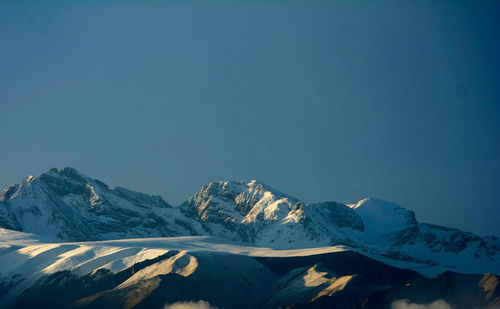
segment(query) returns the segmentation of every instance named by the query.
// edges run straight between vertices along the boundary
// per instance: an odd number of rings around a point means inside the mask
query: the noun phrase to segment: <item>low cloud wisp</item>
[[[194,301],[179,302],[171,304],[167,304],[162,308],[165,309],[219,309],[216,307],[211,306],[208,302],[201,300],[196,302]]]
[[[394,301],[391,305],[391,309],[455,309],[443,300],[437,300],[431,303],[427,304],[421,304],[411,303],[406,299],[401,299],[403,300],[398,300]]]

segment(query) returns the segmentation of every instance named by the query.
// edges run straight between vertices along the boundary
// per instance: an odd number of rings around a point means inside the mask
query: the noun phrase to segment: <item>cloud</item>
[[[197,302],[191,301],[183,302],[179,302],[171,304],[166,304],[163,309],[218,309],[215,307],[211,306],[208,302],[201,300]]]
[[[450,305],[443,300],[437,300],[431,303],[427,304],[421,304],[411,303],[406,299],[402,299],[404,300],[398,300],[394,301],[391,305],[391,309],[454,309]]]

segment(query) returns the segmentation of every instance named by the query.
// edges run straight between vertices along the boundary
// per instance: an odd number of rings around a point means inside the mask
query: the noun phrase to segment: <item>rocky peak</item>
[[[196,212],[201,219],[206,220],[214,219],[222,213],[228,214],[239,220],[243,219],[243,217],[254,211],[256,205],[263,209],[266,206],[278,200],[289,200],[288,204],[294,204],[299,201],[294,198],[286,195],[256,180],[247,182],[243,181],[230,181],[212,182],[202,187],[197,193],[181,206],[186,212]]]
[[[45,185],[56,193],[64,196],[70,194],[82,194],[89,193],[89,188],[86,186],[91,183],[91,180],[85,176],[84,176],[72,168],[65,168],[58,172],[57,169],[52,169],[47,172],[40,175],[38,179],[42,181]]]

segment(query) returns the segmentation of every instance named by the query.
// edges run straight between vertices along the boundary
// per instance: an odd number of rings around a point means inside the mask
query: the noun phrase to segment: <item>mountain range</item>
[[[173,206],[160,197],[137,192],[120,187],[111,188],[101,181],[87,177],[73,168],[52,169],[38,177],[28,176],[19,184],[9,186],[0,193],[0,227],[4,229],[4,249],[0,253],[0,279],[6,306],[29,307],[32,301],[41,302],[40,290],[61,290],[59,279],[79,286],[86,279],[89,290],[73,297],[67,302],[94,307],[123,304],[131,292],[139,301],[130,305],[160,304],[166,301],[154,293],[171,286],[169,279],[181,286],[200,285],[199,281],[210,280],[211,276],[227,273],[227,279],[217,289],[197,287],[203,294],[186,298],[167,298],[172,301],[210,298],[211,293],[224,293],[224,284],[243,281],[255,295],[247,298],[246,306],[234,300],[226,303],[220,298],[210,299],[221,307],[256,307],[305,306],[330,307],[334,304],[344,304],[348,308],[358,306],[362,300],[368,308],[391,305],[397,294],[419,295],[418,287],[441,286],[442,282],[465,282],[479,288],[483,302],[479,307],[500,305],[496,284],[500,270],[500,240],[495,236],[482,237],[456,229],[419,222],[413,212],[393,203],[369,197],[350,205],[331,201],[307,203],[258,181],[226,181],[209,183],[180,205]],[[135,238],[133,249],[143,238],[144,250],[162,250],[133,262],[122,262],[143,251],[135,251],[117,259],[122,267],[109,272],[110,263],[98,263],[83,271],[70,252],[84,248],[93,254],[78,263],[98,260],[97,243]],[[8,265],[28,248],[35,249],[45,244],[66,244],[72,245],[48,245],[56,254],[40,260],[44,267],[29,259],[18,267]],[[188,239],[181,244],[162,246],[152,239]],[[259,247],[275,251],[273,257],[247,257],[260,255]],[[335,253],[318,253],[312,248],[337,248]],[[234,246],[224,254],[214,253],[224,244]],[[135,268],[124,281],[117,280],[117,275]],[[295,252],[295,259],[277,254],[288,250]],[[148,291],[145,304],[136,293]],[[133,274],[136,270],[145,268],[143,277]],[[155,287],[150,291],[143,286],[147,281]],[[362,264],[354,266],[348,260],[353,259]],[[167,274],[176,273],[175,278],[163,278]],[[204,250],[194,250],[197,241]],[[243,247],[248,249],[247,255],[240,255]],[[248,277],[251,272],[259,273],[259,277]],[[178,295],[190,294],[180,288]],[[239,258],[245,267],[234,264]],[[332,295],[341,290],[347,295]],[[67,254],[67,259],[61,262],[61,255]],[[98,298],[84,299],[96,293]],[[157,277],[151,265],[156,265]],[[75,267],[80,269],[75,278]],[[46,271],[50,265],[59,265]],[[101,280],[112,282],[107,286]],[[39,258],[39,254],[27,255]],[[212,269],[219,269],[216,275]]]

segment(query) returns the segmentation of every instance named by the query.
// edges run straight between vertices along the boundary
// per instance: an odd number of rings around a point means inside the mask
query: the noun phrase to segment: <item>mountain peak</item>
[[[264,187],[266,186],[263,182],[256,179],[253,179],[249,181],[245,184],[250,187],[255,186],[260,186]]]
[[[86,182],[90,181],[90,178],[81,173],[74,168],[70,167],[66,167],[59,170],[56,168],[52,168],[48,171],[39,176],[45,175],[49,175],[53,176],[57,175],[65,177],[80,182]]]
[[[69,175],[67,176],[72,175],[78,174],[76,175],[83,175],[74,168],[70,167],[63,167],[65,168],[61,169],[60,173],[62,174]]]
[[[408,227],[417,225],[418,223],[413,212],[405,209],[398,205],[398,204],[371,197],[361,199],[358,203],[349,205],[348,206],[355,210],[356,213],[361,216],[365,226],[365,232],[371,236],[378,236],[395,232],[407,229]]]
[[[207,196],[218,197],[225,199],[233,199],[242,194],[248,197],[248,194],[260,196],[260,197],[267,193],[267,194],[271,194],[278,198],[288,198],[293,200],[297,200],[295,197],[285,194],[261,181],[253,179],[255,180],[244,181],[240,180],[230,180],[215,182],[211,182],[205,185],[199,190],[196,192],[195,196],[202,194]]]

